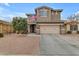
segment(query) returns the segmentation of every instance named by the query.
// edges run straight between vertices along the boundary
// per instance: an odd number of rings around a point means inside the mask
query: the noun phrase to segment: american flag
[[[37,16],[33,16],[35,15],[31,16],[31,20],[36,20],[37,18]]]

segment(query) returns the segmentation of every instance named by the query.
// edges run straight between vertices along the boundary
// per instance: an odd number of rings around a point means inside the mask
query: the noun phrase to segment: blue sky
[[[63,12],[61,13],[62,17],[62,19],[65,19],[69,16],[75,13],[79,13],[79,4],[77,3],[0,3],[0,19],[6,20],[7,21],[11,21],[12,19],[12,17],[17,16],[27,17],[26,16],[25,14],[28,13],[35,13],[35,10],[34,9],[40,6],[46,6],[50,7],[54,9],[63,9]]]

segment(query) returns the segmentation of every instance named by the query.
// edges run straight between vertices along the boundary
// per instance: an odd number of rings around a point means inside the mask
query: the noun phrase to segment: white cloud
[[[75,12],[75,15],[78,15],[79,13],[79,11]]]
[[[24,14],[26,13],[12,11],[4,8],[2,7],[0,7],[0,19],[2,19],[6,21],[11,21],[13,17],[18,16],[27,18],[25,17],[28,17]]]
[[[0,5],[3,5],[9,7],[11,5],[8,3],[0,3]]]
[[[10,6],[10,4],[8,3],[4,3],[5,6]]]
[[[61,13],[61,20],[66,20],[68,19],[65,19],[63,15]]]

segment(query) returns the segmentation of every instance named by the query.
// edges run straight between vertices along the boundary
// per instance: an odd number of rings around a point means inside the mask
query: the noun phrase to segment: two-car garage
[[[51,34],[59,34],[60,33],[60,29],[59,25],[53,24],[41,24],[40,27],[40,34],[48,34],[46,33]]]

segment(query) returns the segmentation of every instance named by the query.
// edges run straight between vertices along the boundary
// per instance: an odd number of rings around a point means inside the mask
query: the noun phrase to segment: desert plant
[[[79,34],[79,31],[77,31],[77,34]]]
[[[71,34],[72,32],[71,31],[67,31],[67,34]]]
[[[0,33],[0,38],[4,36],[3,33]]]
[[[26,30],[21,33],[22,34],[27,34],[27,30]]]

